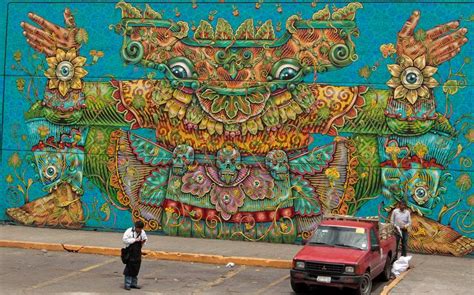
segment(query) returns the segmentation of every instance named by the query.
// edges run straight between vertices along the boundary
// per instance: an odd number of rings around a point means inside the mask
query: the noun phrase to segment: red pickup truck
[[[308,288],[320,285],[336,287],[346,287],[355,289],[357,294],[370,294],[372,287],[372,279],[380,275],[385,280],[390,280],[391,267],[396,251],[396,239],[386,225],[379,223],[378,219],[371,218],[335,217],[330,217],[324,219],[305,246],[299,251],[293,259],[293,266],[291,272],[291,286],[295,293],[308,292]]]

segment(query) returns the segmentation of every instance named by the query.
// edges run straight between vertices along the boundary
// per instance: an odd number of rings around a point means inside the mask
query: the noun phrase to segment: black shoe
[[[127,290],[131,290],[131,287],[125,286],[124,289]]]
[[[131,288],[136,289],[141,289],[141,287],[139,286],[131,286]]]

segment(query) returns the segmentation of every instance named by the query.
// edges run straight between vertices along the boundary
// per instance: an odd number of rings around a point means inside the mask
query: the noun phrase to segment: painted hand
[[[23,34],[26,38],[27,43],[35,50],[48,56],[55,56],[57,47],[67,50],[73,48],[78,48],[79,46],[75,39],[78,30],[75,23],[74,17],[68,8],[66,8],[63,15],[66,28],[56,25],[33,13],[29,13],[28,17],[33,21],[40,26],[39,28],[22,21],[20,26],[24,29]]]
[[[397,55],[400,56],[404,55],[409,57],[413,60],[420,55],[426,55],[427,65],[436,66],[454,57],[460,52],[461,48],[468,40],[465,36],[467,32],[467,28],[459,28],[459,22],[455,21],[449,22],[439,26],[432,28],[424,33],[415,33],[415,29],[420,18],[420,12],[415,10],[399,32],[397,39]]]

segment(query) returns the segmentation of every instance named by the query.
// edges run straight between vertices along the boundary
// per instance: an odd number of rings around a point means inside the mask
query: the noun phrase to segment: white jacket
[[[135,230],[135,229],[131,227],[126,230],[123,236],[123,242],[125,245],[125,247],[127,247],[135,242],[137,237],[139,236]],[[147,241],[147,236],[144,230],[142,230],[140,235],[141,239],[141,240]]]

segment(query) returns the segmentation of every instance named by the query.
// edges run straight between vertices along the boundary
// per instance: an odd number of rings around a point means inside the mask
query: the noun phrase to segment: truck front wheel
[[[369,295],[371,292],[372,286],[372,282],[371,277],[369,272],[366,272],[361,279],[361,281],[359,285],[359,287],[356,291],[356,294],[359,295]]]
[[[308,288],[306,284],[299,283],[295,283],[292,279],[291,282],[291,286],[294,292],[297,293],[304,293],[308,291]]]

